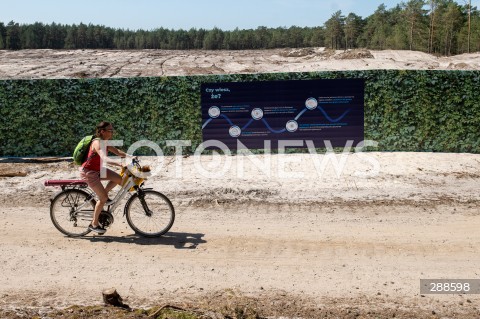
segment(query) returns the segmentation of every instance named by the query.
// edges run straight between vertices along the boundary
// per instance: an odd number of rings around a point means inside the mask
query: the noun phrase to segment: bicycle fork
[[[144,209],[146,216],[151,217],[153,213],[149,208],[148,205],[145,200],[145,194],[141,188],[137,188],[137,195],[139,199],[143,209]]]

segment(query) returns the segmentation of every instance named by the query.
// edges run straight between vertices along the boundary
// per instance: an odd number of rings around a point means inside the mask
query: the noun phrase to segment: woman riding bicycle
[[[110,140],[114,132],[113,125],[105,120],[97,124],[95,138],[92,142],[87,156],[87,160],[83,163],[80,169],[80,175],[82,179],[86,181],[89,187],[97,194],[98,198],[94,211],[93,219],[88,228],[93,231],[102,235],[107,231],[99,225],[99,217],[103,207],[109,201],[108,194],[115,186],[121,184],[122,178],[118,173],[106,168],[101,177],[101,169],[104,163],[123,167],[121,161],[116,161],[107,157],[109,151],[123,158],[130,155],[112,146],[105,147],[105,141]],[[108,184],[104,187],[100,180],[109,180]]]

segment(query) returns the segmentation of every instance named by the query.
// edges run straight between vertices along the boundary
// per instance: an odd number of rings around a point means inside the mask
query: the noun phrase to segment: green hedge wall
[[[480,153],[480,71],[430,71],[370,70],[358,71],[233,75],[104,79],[12,80],[0,81],[0,156],[70,156],[77,142],[84,136],[91,133],[96,124],[103,120],[113,122],[117,132],[115,138],[124,140],[126,149],[137,140],[146,139],[157,142],[167,154],[172,151],[165,147],[165,141],[179,139],[192,140],[192,146],[186,150],[192,153],[201,142],[200,84],[209,82],[252,81],[350,78],[366,78],[365,99],[365,138],[378,141],[378,151],[420,151]],[[148,154],[149,150],[140,150],[139,154]]]

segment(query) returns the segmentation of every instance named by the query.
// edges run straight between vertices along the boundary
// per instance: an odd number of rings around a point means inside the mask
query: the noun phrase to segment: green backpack
[[[78,165],[82,165],[87,159],[87,157],[91,144],[95,138],[94,137],[93,135],[88,135],[90,136],[86,136],[80,140],[75,149],[73,155],[73,159],[74,163]]]

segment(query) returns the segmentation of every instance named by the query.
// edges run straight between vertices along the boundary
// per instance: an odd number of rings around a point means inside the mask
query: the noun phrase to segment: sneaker
[[[103,234],[107,231],[103,228],[104,227],[98,226],[95,227],[90,224],[88,228],[91,231],[95,232],[99,234]]]

